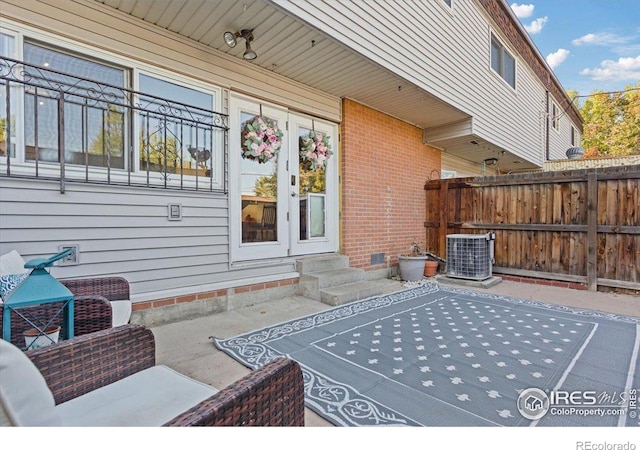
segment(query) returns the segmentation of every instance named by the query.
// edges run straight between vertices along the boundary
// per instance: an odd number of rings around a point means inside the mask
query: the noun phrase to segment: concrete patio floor
[[[220,389],[247,374],[250,370],[216,348],[210,337],[227,338],[263,327],[332,308],[328,305],[300,296],[293,296],[240,309],[158,326],[152,328],[156,341],[157,363],[166,365],[186,375]],[[557,304],[578,308],[598,310],[618,314],[640,316],[640,296],[586,291],[510,281],[504,281],[488,289],[477,289],[483,292]],[[333,426],[310,410],[306,409],[305,422],[307,426]],[[399,281],[398,290],[406,289]]]

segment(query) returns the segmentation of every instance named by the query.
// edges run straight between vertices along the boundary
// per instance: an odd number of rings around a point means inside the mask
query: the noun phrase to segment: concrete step
[[[346,268],[334,269],[330,270],[301,274],[299,281],[300,290],[302,295],[309,298],[320,301],[321,299],[320,290],[341,285],[353,283],[364,280],[365,272],[363,269],[353,268],[348,267]]]
[[[327,255],[307,257],[301,258],[296,261],[296,271],[302,274],[326,271],[336,269],[343,269],[349,267],[349,259],[347,256],[331,254],[333,255]]]
[[[320,301],[329,305],[336,306],[351,302],[368,298],[374,296],[387,294],[401,289],[401,285],[396,281],[385,279],[362,281],[326,288],[320,290]]]

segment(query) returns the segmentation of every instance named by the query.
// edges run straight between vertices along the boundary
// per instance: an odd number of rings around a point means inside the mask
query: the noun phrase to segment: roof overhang
[[[485,146],[478,147],[470,142],[480,139],[473,134],[472,125],[461,131],[460,124],[472,124],[471,116],[375,62],[335,39],[274,5],[269,0],[256,0],[249,2],[230,0],[203,1],[183,0],[150,1],[146,0],[95,0],[105,5],[224,53],[241,59],[246,47],[242,42],[232,48],[225,43],[223,36],[225,31],[253,30],[254,39],[250,44],[259,57],[245,64],[254,65],[339,98],[348,98],[423,129],[426,136],[435,131],[439,132],[438,138],[426,139],[425,143],[478,163],[502,150]]]

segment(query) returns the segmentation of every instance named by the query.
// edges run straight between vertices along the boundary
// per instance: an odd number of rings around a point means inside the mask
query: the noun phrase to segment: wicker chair
[[[66,279],[59,281],[63,284],[76,296],[102,296],[110,302],[113,310],[112,318],[115,326],[123,325],[129,322],[131,311],[130,293],[129,284],[125,278],[119,277],[102,277],[100,278]],[[95,329],[92,331],[99,331]]]
[[[130,295],[129,284],[127,280],[121,277],[104,277],[102,278],[64,279],[59,281],[69,289],[75,295],[74,306],[74,335],[78,336],[113,327],[113,302],[129,302]],[[27,311],[30,318],[34,318],[46,323],[52,315],[60,310],[61,303],[50,303],[22,309],[21,312]],[[23,332],[32,328],[30,324],[13,311],[11,318],[11,342],[15,345],[20,346],[24,345]],[[52,321],[51,326],[61,326],[62,336],[67,336],[66,328],[61,314]],[[3,305],[0,303],[0,317],[1,317]],[[0,319],[0,336],[2,332],[2,323]]]
[[[25,352],[40,371],[53,394],[56,404],[63,403],[144,370],[155,366],[155,341],[151,330],[140,325],[130,324],[81,336],[49,346]],[[304,426],[304,397],[302,372],[297,362],[284,358],[278,358],[246,376],[170,420],[164,426]],[[166,395],[165,391],[157,395]]]
[[[76,296],[74,302],[74,335],[78,336],[112,327],[112,310],[110,302],[100,295],[87,295],[85,296]],[[60,310],[62,303],[56,302],[19,309],[21,313],[33,320],[38,320],[45,323]],[[30,324],[12,310],[11,317],[11,342],[18,347],[25,347],[23,332],[33,328]],[[50,325],[61,326],[61,336],[67,336],[66,326],[60,313]],[[0,303],[0,318],[3,311],[4,305]],[[0,319],[0,336],[2,335],[3,325]]]

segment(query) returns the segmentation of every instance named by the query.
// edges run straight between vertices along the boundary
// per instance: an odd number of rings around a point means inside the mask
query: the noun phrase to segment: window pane
[[[241,159],[241,187],[242,209],[242,243],[277,241],[277,203],[278,199],[277,190],[278,183],[277,176],[277,154],[269,158],[246,157]],[[241,119],[240,133],[244,134],[247,124],[254,124],[257,118],[254,114],[242,112]],[[272,124],[278,125],[275,119]],[[243,142],[243,135],[239,141]]]
[[[35,85],[25,88],[25,133],[26,159],[55,162],[59,161],[58,137],[60,120],[58,109],[58,100],[63,93],[64,105],[64,128],[65,159],[66,163],[123,169],[125,165],[124,148],[125,116],[122,109],[123,95],[119,87],[125,87],[125,70],[30,43],[24,43],[24,61],[39,68],[27,67],[26,72]],[[118,86],[111,87],[104,84]]]
[[[515,60],[507,51],[503,49],[503,68],[504,70],[503,77],[511,87],[515,88]]]
[[[7,139],[11,142],[10,149],[12,158],[15,154],[15,143],[16,139],[15,132],[15,105],[11,104],[10,118],[7,118],[7,106],[6,85],[4,81],[0,79],[0,156],[7,156]],[[15,41],[14,37],[6,34],[0,33],[0,55],[15,59]],[[9,121],[11,125],[10,135],[8,135],[7,125]],[[15,88],[14,91],[10,98],[15,98]]]
[[[324,135],[320,132],[314,131],[308,128],[298,127],[299,163],[299,192],[300,240],[306,240],[313,237],[324,237],[325,229],[325,220],[324,197],[326,190],[326,171],[325,167],[317,167],[314,169],[308,162],[303,160],[303,151],[311,136]]]
[[[491,66],[493,70],[500,74],[501,74],[501,48],[496,41],[492,39],[491,44]]]
[[[142,169],[164,173],[180,173],[186,176],[204,176],[208,178],[211,174],[214,136],[210,127],[202,125],[210,122],[210,115],[213,105],[213,95],[148,75],[141,74],[139,79],[141,92],[140,101],[142,108],[151,112],[141,112],[139,116],[140,130],[140,160]]]

